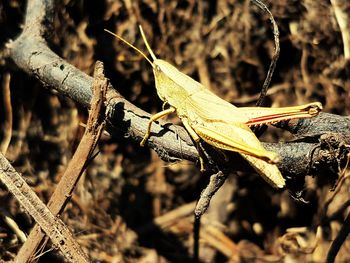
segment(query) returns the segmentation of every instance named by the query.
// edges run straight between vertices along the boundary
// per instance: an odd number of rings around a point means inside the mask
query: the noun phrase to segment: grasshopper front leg
[[[145,144],[150,135],[151,131],[151,127],[153,122],[167,115],[176,111],[176,109],[172,107],[168,108],[170,109],[167,109],[155,114],[156,115],[151,116],[150,120],[148,124],[148,128],[146,133],[143,139],[140,143],[140,147],[141,146],[143,147]]]

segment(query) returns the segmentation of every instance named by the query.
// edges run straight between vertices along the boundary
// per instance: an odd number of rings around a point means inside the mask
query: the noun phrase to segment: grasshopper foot
[[[147,139],[147,137],[145,137],[145,139],[144,137],[140,143],[140,146],[143,147],[145,146]]]
[[[206,171],[204,165],[204,161],[202,157],[200,156],[199,155],[200,167],[200,172],[202,173]]]

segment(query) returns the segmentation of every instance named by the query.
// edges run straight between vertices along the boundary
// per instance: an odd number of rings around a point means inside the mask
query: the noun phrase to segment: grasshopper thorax
[[[175,67],[169,63],[164,60],[160,59],[154,59],[153,62],[153,70],[156,87],[158,95],[162,100],[168,102],[172,107],[177,108],[182,107],[190,95],[191,93],[187,87],[190,87],[191,82],[196,82],[180,71]]]

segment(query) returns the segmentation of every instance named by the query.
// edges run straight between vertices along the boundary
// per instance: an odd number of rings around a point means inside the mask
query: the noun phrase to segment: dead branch
[[[0,152],[0,180],[16,198],[19,202],[35,220],[39,224],[41,229],[49,236],[54,245],[60,249],[68,262],[89,262],[87,257],[79,245],[75,240],[73,235],[65,224],[57,217],[55,217],[19,174],[12,166],[4,156]]]
[[[94,96],[91,103],[91,110],[85,132],[67,168],[48,203],[48,207],[54,216],[60,215],[71,197],[72,193],[88,162],[96,146],[105,125],[105,97],[107,90],[108,82],[104,75],[103,63],[96,61],[93,86]],[[40,232],[40,225],[35,225],[31,232],[26,243],[21,248],[14,262],[25,262],[34,255],[36,250],[39,246],[44,237],[44,233]]]
[[[9,45],[11,57],[18,67],[39,80],[47,87],[53,89],[77,102],[82,106],[89,107],[89,102],[92,96],[91,89],[93,79],[65,61],[49,49],[44,38],[52,26],[51,21],[54,15],[54,1],[29,0],[28,4],[24,30],[16,40]],[[350,120],[346,117],[329,114],[320,114],[320,116],[309,120],[301,120],[296,123],[289,123],[286,127],[299,136],[308,136],[307,141],[298,141],[287,143],[264,144],[267,148],[280,154],[282,158],[279,167],[282,173],[292,177],[304,176],[318,170],[318,167],[326,168],[319,162],[325,152],[320,155],[318,138],[324,133],[337,132],[347,135],[350,127]],[[122,97],[116,90],[109,90],[107,96],[108,105],[107,130],[112,134],[120,138],[126,138],[139,142],[145,134],[150,114],[149,114],[135,106]],[[160,121],[153,124],[152,133],[147,145],[158,153],[161,158],[166,161],[176,161],[180,159],[185,159],[197,162],[197,152],[189,136],[183,128],[164,121]],[[249,170],[248,165],[230,160],[226,165],[229,169]],[[339,163],[336,157],[329,153],[330,162]],[[344,143],[348,143],[348,138],[345,136]],[[334,172],[326,169],[325,173]],[[338,127],[337,131],[334,130],[334,125]]]
[[[209,206],[210,201],[214,194],[218,191],[225,181],[227,177],[228,176],[221,171],[220,171],[216,174],[211,175],[209,184],[208,185],[202,192],[200,196],[200,198],[196,206],[194,213],[196,217],[197,218],[201,217],[206,211]]]

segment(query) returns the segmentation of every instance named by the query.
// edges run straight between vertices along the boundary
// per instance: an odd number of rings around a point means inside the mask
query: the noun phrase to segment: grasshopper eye
[[[161,68],[157,65],[156,64],[155,69],[158,73],[159,72],[161,71]]]

